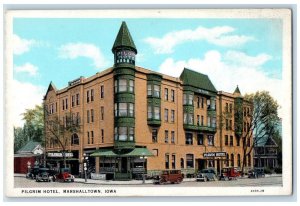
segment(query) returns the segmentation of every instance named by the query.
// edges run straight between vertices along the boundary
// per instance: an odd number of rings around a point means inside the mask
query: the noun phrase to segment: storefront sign
[[[226,152],[211,152],[207,153],[203,153],[203,157],[225,157],[226,156]]]
[[[91,179],[102,180],[106,180],[106,174],[103,174],[91,173]]]
[[[47,155],[49,157],[63,157],[63,153],[59,152],[48,152]],[[66,152],[65,155],[65,157],[73,157],[73,153],[69,152]]]

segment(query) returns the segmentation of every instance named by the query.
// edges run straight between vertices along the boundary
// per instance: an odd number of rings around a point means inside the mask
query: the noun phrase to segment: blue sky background
[[[13,32],[19,40],[14,42],[16,48],[13,59],[14,69],[14,79],[17,84],[31,86],[36,94],[32,97],[28,96],[32,101],[25,103],[23,109],[40,102],[51,80],[58,89],[65,87],[69,81],[82,76],[88,77],[113,65],[113,56],[111,49],[122,21],[126,21],[128,27],[138,50],[137,65],[146,68],[178,77],[183,67],[188,67],[202,73],[208,74],[218,90],[232,92],[238,83],[242,94],[260,90],[268,90],[281,103],[281,92],[277,90],[281,88],[282,74],[282,21],[278,19],[140,19],[111,19],[107,18],[95,19],[82,19],[26,18],[15,18],[13,22]],[[216,39],[210,39],[209,35],[199,39],[196,34],[190,39],[183,36],[180,41],[177,34],[181,31],[194,31],[199,27],[211,30],[215,28],[228,27],[233,30],[224,32]],[[213,42],[223,37],[233,38],[245,38],[246,40],[236,45],[233,39],[231,43],[224,45]],[[169,51],[158,52],[158,48],[166,46],[168,33],[175,42]],[[80,48],[91,48],[89,55],[82,54]],[[159,46],[160,39],[164,43]],[[95,62],[95,58],[102,61]],[[20,121],[14,124],[19,125]]]

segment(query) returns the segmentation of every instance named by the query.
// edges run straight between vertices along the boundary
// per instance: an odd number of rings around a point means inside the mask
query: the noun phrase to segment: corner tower
[[[135,144],[135,110],[134,112],[135,104],[135,59],[137,52],[134,42],[131,36],[127,26],[125,22],[123,22],[120,28],[113,46],[112,51],[114,55],[114,106],[115,110],[114,125],[114,148],[120,153],[122,153],[135,148]]]

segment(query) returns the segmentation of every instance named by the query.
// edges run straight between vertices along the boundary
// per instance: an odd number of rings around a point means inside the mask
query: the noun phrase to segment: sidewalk
[[[123,181],[105,180],[99,180],[87,179],[87,181],[86,183],[84,178],[75,178],[75,182],[78,183],[89,184],[93,184],[110,185],[139,185],[143,184],[143,180],[135,180]],[[192,182],[197,180],[194,178],[186,178],[182,180],[184,181],[182,182]],[[145,184],[153,184],[153,180],[145,180]]]
[[[143,180],[135,180],[123,181],[105,180],[101,180],[87,179],[87,181],[86,183],[84,178],[75,178],[75,183],[90,184],[109,185],[141,185],[143,184]],[[195,182],[196,180],[196,178],[185,178],[184,177],[183,182]],[[265,177],[266,178],[282,176],[282,174],[275,174],[269,175],[271,174],[266,174]],[[25,178],[27,176],[24,174],[19,174],[15,173],[14,176],[17,177],[21,177]],[[153,184],[153,180],[145,180],[145,184]],[[247,176],[243,176],[245,177],[241,177],[241,179],[245,179],[249,177]]]

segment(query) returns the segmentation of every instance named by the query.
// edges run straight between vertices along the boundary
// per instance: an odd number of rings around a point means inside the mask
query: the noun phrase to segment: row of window
[[[77,106],[80,104],[79,93],[75,95],[72,95],[71,99],[72,101],[71,100],[71,105],[72,107]]]
[[[192,105],[193,107],[194,103],[194,95],[192,94],[185,94],[184,92],[183,97],[183,105]],[[214,99],[207,99],[206,101],[207,109],[214,110],[216,110],[216,100]],[[197,108],[199,108],[203,109],[204,107],[204,101],[205,101],[204,97],[197,96],[197,100],[196,105],[197,103]]]
[[[226,103],[225,108],[225,112],[230,113],[232,113],[232,109],[233,107],[232,103]]]
[[[194,140],[193,135],[194,134],[190,132],[186,132],[185,135],[185,141],[186,145],[193,145]],[[204,135],[200,133],[198,133],[197,136],[197,145],[204,145]],[[214,135],[207,135],[207,145],[210,146],[214,146]]]
[[[186,168],[194,168],[194,155],[192,154],[186,154]],[[170,155],[171,154],[167,153],[165,155],[165,169],[170,169]],[[171,169],[175,169],[176,167],[176,156],[177,155],[173,154],[171,156]],[[184,161],[184,160],[182,157],[180,160],[180,166],[183,170],[185,168]]]
[[[94,131],[88,131],[87,134],[87,144],[94,144]],[[104,131],[105,130],[101,129],[101,138],[103,144],[104,142]]]
[[[94,89],[89,89],[91,90],[87,90],[86,93],[86,101],[87,103],[95,101],[94,100]],[[100,88],[100,98],[103,99],[104,97],[104,85],[101,85]],[[77,100],[77,94],[76,96],[76,102]],[[79,93],[78,95],[78,100],[79,98]],[[78,103],[77,105],[79,105]]]
[[[164,112],[164,118],[165,122],[169,122],[169,109],[165,109]],[[173,123],[175,122],[175,110],[171,110],[171,115],[170,122]]]
[[[153,143],[157,143],[158,141],[158,130],[156,129],[152,129],[152,141]],[[165,130],[165,141],[163,142],[168,143],[169,143],[169,130]],[[172,144],[175,144],[175,131],[171,131],[171,139],[170,139]]]
[[[184,112],[184,124],[193,125],[194,125],[194,113],[192,113]],[[207,116],[207,126],[210,127],[216,128],[216,117],[213,117]],[[200,126],[204,126],[204,118],[202,115],[200,120],[200,115],[197,115],[197,125]]]
[[[227,119],[226,118],[225,123],[226,130],[233,130],[232,120],[231,119]]]
[[[248,107],[244,107],[243,110],[243,115],[244,117],[249,116],[250,116],[250,108]]]
[[[165,101],[169,101],[169,92],[168,88],[165,88],[164,91],[164,99]],[[171,99],[170,97],[171,102],[175,102],[175,90],[171,89]]]
[[[46,107],[46,111],[48,111],[48,114],[52,114],[57,112],[57,101],[55,104],[53,103],[49,105],[49,111],[47,105]]]
[[[229,167],[230,166],[235,167],[233,166],[241,167],[242,163],[240,154],[237,154],[237,165],[235,165],[235,163],[234,154],[231,154],[229,159],[229,154],[227,154],[225,162],[225,166]],[[192,154],[186,154],[186,168],[184,162],[184,158],[181,158],[180,161],[180,165],[181,169],[188,168],[194,168],[194,155]],[[170,155],[171,154],[167,153],[165,155],[165,169],[170,169]],[[177,155],[173,154],[171,156],[171,169],[175,169],[176,167],[176,156]],[[249,153],[246,157],[246,166],[251,167],[251,156]],[[215,167],[215,163],[212,159],[212,161],[208,162],[208,166],[211,167]]]

